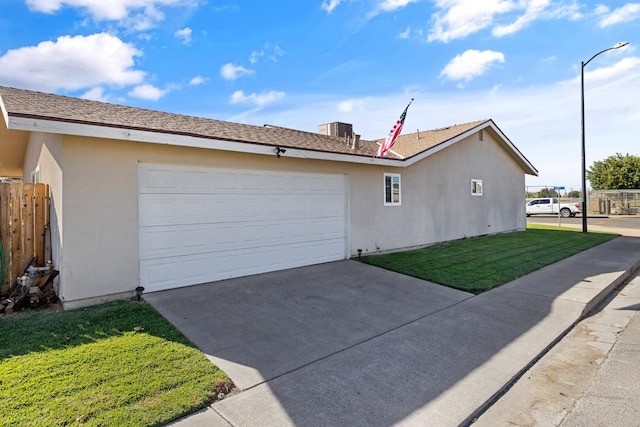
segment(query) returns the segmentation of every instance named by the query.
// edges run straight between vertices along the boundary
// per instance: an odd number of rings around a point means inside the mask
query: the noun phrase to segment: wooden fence
[[[6,293],[15,281],[17,276],[29,265],[44,266],[50,256],[49,221],[49,209],[50,205],[49,186],[45,184],[15,183],[0,183],[0,239],[3,258],[0,274],[0,295]]]

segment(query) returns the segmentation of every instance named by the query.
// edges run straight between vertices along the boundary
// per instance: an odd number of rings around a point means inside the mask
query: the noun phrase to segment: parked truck
[[[560,204],[558,198],[538,198],[530,200],[526,204],[526,216],[538,214],[544,214],[551,215],[560,213],[563,218],[573,217],[578,213],[582,213],[581,204],[579,203],[566,203]]]

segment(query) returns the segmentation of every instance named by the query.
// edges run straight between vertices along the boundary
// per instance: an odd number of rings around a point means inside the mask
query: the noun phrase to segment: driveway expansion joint
[[[440,313],[465,302],[477,296],[478,295],[471,295],[463,299],[447,306],[439,309],[430,313],[411,320],[387,330],[338,350],[319,358],[269,378],[265,380],[245,388],[241,391],[243,392],[278,379],[279,378],[290,374],[296,372],[316,363],[327,359],[359,346],[396,331],[400,329]]]

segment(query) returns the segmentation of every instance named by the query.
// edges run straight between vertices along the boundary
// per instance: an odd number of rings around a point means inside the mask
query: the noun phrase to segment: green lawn
[[[122,301],[113,303],[56,313],[33,313],[0,319],[0,426],[58,426],[82,424],[89,426],[145,426],[160,425],[203,407],[210,402],[214,386],[229,379],[180,333],[152,308],[144,303]]]
[[[605,233],[591,233],[584,234],[575,229],[536,225],[530,225],[526,231],[485,236],[455,241],[436,245],[417,250],[362,257],[363,262],[465,291],[477,293],[494,288],[553,263],[618,236]]]

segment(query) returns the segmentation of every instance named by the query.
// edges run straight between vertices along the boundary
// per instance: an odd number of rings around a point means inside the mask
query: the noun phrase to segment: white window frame
[[[31,176],[31,181],[34,185],[35,184],[41,183],[40,168],[40,167],[38,164],[35,169],[32,171]]]
[[[402,201],[401,192],[401,174],[384,173],[383,184],[383,196],[384,206],[401,206],[401,199]],[[394,181],[397,177],[398,195],[398,202],[394,201],[394,190],[393,192]],[[390,181],[391,189],[390,196],[390,200],[387,199],[387,182],[388,178]]]
[[[472,179],[471,182],[471,195],[474,196],[482,196],[483,194],[483,181],[480,179]]]

